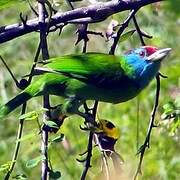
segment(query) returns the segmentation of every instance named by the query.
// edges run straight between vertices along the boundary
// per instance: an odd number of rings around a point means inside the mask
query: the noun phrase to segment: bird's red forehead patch
[[[147,56],[149,56],[157,51],[159,49],[157,47],[149,46],[144,46],[144,47],[146,50]]]

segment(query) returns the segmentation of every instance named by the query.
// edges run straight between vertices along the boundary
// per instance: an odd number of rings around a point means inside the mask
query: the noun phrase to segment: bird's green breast
[[[72,80],[68,81],[65,93],[65,96],[69,96],[70,97],[75,96],[79,99],[86,100],[95,100],[112,103],[118,103],[126,101],[131,99],[135,97],[140,91],[139,87],[137,86],[133,86],[135,85],[130,83],[119,85],[119,87],[99,88],[101,87],[93,86],[92,84],[88,84],[88,85],[80,81],[70,79]]]

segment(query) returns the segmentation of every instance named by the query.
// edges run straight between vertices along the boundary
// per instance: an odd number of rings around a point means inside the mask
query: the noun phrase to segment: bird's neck
[[[160,62],[156,62],[150,63],[137,57],[137,56],[130,55],[130,56],[125,57],[127,58],[127,62],[130,67],[132,67],[131,76],[139,85],[140,88],[142,88],[146,87],[149,83],[157,74],[160,68]]]
[[[139,77],[140,87],[144,88],[145,87],[149,84],[152,79],[157,75],[160,68],[160,62],[154,62],[156,63],[149,64],[145,66],[142,72],[141,72]]]

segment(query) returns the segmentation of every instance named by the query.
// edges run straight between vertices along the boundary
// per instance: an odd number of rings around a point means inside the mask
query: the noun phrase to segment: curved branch
[[[63,23],[71,23],[71,21],[76,20],[82,19],[84,23],[93,23],[100,22],[104,20],[113,14],[127,10],[138,9],[149,4],[161,1],[163,0],[139,0],[135,1],[125,0],[112,0],[112,1],[104,3],[99,3],[95,5],[91,5],[86,7],[78,8],[74,10],[69,11],[62,13],[57,13],[53,16],[51,21],[49,25],[50,28],[58,24]],[[34,32],[39,30],[39,23],[37,18],[27,21],[25,26],[23,23],[19,24],[16,24],[5,26],[0,27],[0,43],[3,43],[18,37],[29,33]],[[48,18],[46,18],[46,23],[48,23]]]

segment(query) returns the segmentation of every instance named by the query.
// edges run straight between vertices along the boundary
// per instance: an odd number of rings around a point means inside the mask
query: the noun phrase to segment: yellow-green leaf
[[[28,161],[27,160],[26,167],[28,168],[32,168],[38,165],[39,161],[40,163],[41,161],[46,159],[44,155],[41,155],[37,157]]]
[[[126,41],[129,37],[133,35],[133,33],[137,30],[131,30],[125,33],[120,37],[120,41],[118,42],[121,42]]]

